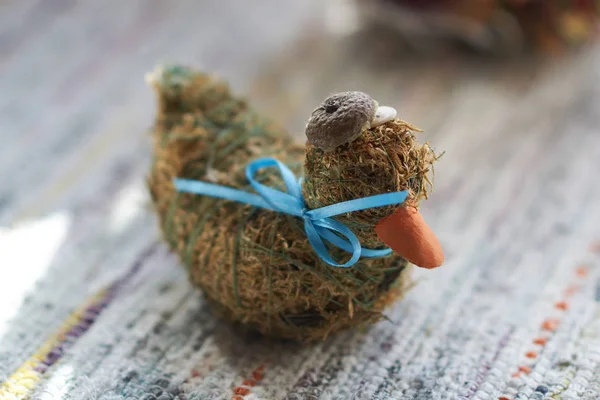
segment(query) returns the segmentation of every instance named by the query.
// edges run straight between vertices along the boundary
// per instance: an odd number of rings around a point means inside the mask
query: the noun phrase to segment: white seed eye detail
[[[375,115],[371,123],[371,127],[375,127],[383,124],[394,119],[397,115],[397,111],[393,108],[388,106],[381,106],[376,109]]]

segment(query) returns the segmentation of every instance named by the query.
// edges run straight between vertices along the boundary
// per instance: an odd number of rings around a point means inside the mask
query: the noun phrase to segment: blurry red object
[[[409,0],[356,0],[361,11],[376,22],[390,26],[413,39],[426,40],[422,42],[412,41],[413,46],[426,45],[426,41],[432,38],[450,39],[461,42],[478,51],[512,53],[534,50],[553,53],[589,42],[597,34],[600,12],[600,0]]]

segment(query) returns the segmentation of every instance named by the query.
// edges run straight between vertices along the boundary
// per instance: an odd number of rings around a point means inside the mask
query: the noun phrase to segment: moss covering
[[[384,307],[401,296],[410,283],[408,262],[395,255],[375,259],[363,258],[351,268],[338,268],[327,265],[314,252],[306,237],[301,219],[239,203],[175,191],[172,181],[175,177],[205,180],[250,191],[244,170],[248,162],[259,157],[272,156],[282,161],[300,177],[306,165],[304,194],[310,208],[358,197],[410,188],[412,203],[426,196],[430,183],[428,176],[435,157],[429,146],[417,145],[410,124],[396,120],[371,130],[353,142],[325,155],[320,150],[298,144],[285,132],[260,116],[250,108],[245,100],[232,96],[227,84],[209,75],[181,66],[168,66],[155,71],[150,77],[158,93],[159,107],[153,133],[155,155],[148,183],[165,239],[187,267],[191,282],[200,288],[219,314],[231,321],[272,336],[304,340],[322,339],[333,332],[380,320]],[[338,217],[355,231],[365,246],[375,248],[384,246],[376,237],[372,229],[379,218],[394,211],[392,206],[375,210],[367,210]],[[278,175],[266,170],[258,174],[259,180],[281,190],[285,188]],[[331,248],[331,253],[336,260],[346,261],[350,256],[342,250]]]

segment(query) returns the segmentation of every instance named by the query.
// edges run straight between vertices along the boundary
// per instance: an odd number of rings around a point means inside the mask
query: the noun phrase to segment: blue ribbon
[[[307,209],[302,193],[302,184],[288,167],[274,158],[267,157],[254,160],[247,165],[246,170],[247,179],[258,194],[248,192],[220,185],[194,180],[178,178],[174,180],[175,187],[179,191],[209,196],[249,204],[261,208],[268,209],[303,218],[305,231],[308,239],[318,256],[328,264],[338,267],[349,267],[355,264],[361,256],[368,257],[381,257],[392,253],[390,248],[375,250],[361,247],[359,239],[348,227],[331,217],[355,211],[371,208],[403,203],[408,195],[408,191],[391,192],[343,202],[311,210]],[[255,176],[258,170],[267,167],[278,167],[288,192],[283,192],[264,185],[255,180]],[[328,251],[322,239],[326,240],[336,246],[351,253],[352,257],[344,265],[335,262]]]

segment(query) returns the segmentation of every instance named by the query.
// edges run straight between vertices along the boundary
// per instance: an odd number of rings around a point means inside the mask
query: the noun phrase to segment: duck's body
[[[336,169],[336,158],[309,144],[306,149],[285,132],[274,127],[249,108],[245,100],[232,97],[226,84],[206,74],[181,67],[168,67],[158,70],[150,78],[159,95],[159,113],[154,129],[155,162],[149,178],[149,185],[165,238],[187,266],[191,281],[202,289],[206,296],[227,319],[241,323],[268,335],[300,339],[319,339],[332,332],[380,319],[384,307],[402,294],[409,282],[407,261],[398,255],[376,258],[363,258],[351,268],[334,268],[321,260],[308,241],[300,218],[211,197],[177,192],[172,184],[175,177],[207,181],[245,190],[250,188],[244,172],[247,163],[253,159],[269,156],[281,161],[301,177],[307,153],[304,192],[309,209],[327,205],[321,203],[348,200],[338,178],[328,183],[322,168],[314,168],[314,161],[327,159],[332,172]],[[365,220],[352,227],[363,244],[373,248],[386,247],[384,243],[376,237],[374,225]],[[272,187],[285,189],[279,175],[267,171],[258,175],[258,179]],[[338,260],[348,259],[347,252],[332,248],[331,254]],[[365,174],[373,168],[368,162],[363,165]],[[383,213],[391,214],[394,209],[389,209]],[[322,189],[333,188],[333,193]]]

